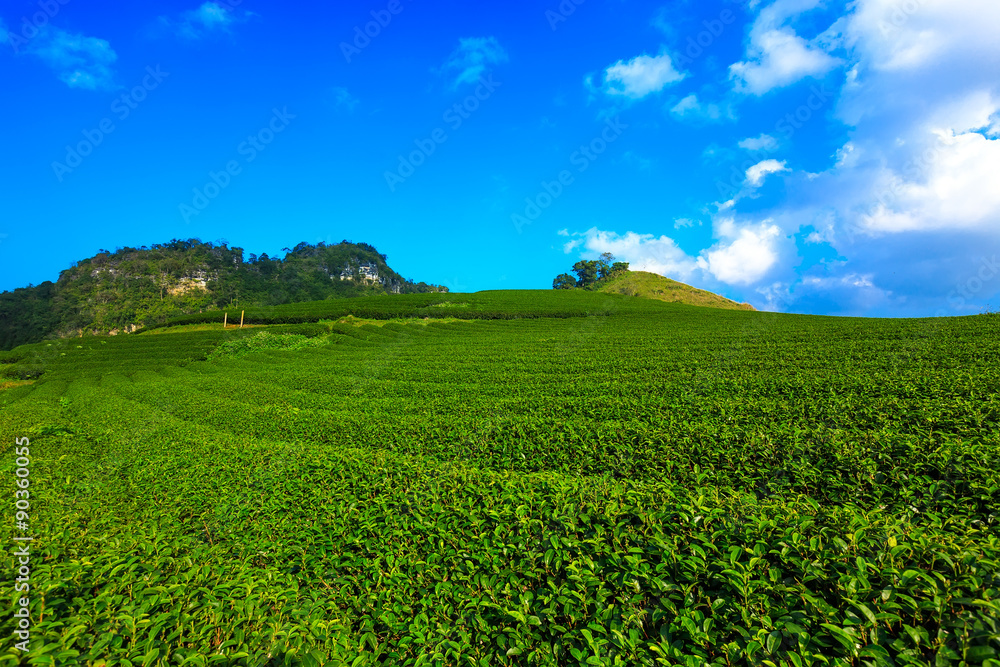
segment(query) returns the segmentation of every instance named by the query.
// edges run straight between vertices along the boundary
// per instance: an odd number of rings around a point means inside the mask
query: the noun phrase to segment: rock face
[[[208,291],[208,281],[216,279],[216,276],[211,276],[205,271],[198,271],[180,279],[177,283],[166,288],[167,293],[172,296],[182,295],[195,290]]]
[[[127,326],[122,329],[113,329],[108,331],[108,335],[114,336],[120,333],[132,333],[136,331],[141,328],[139,325],[132,324]],[[97,331],[93,331],[94,335],[97,335],[101,332]]]
[[[400,293],[400,285],[398,281],[392,280],[388,280],[384,277],[380,276],[378,267],[376,264],[368,262],[359,262],[357,258],[352,258],[347,266],[340,272],[339,276],[340,280],[355,280],[367,284],[380,284],[384,286],[387,291],[396,294]]]

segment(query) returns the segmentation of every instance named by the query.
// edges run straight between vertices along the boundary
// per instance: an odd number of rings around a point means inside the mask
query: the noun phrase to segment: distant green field
[[[658,305],[646,299],[630,299],[618,294],[599,295],[583,290],[556,293],[552,290],[510,290],[480,292],[473,294],[456,294],[444,293],[391,295],[345,299],[334,299],[261,308],[245,309],[245,323],[272,324],[313,322],[323,319],[337,319],[348,315],[372,319],[414,318],[511,319],[546,317],[576,317],[611,313],[625,309],[631,312],[657,312]],[[227,313],[230,322],[238,322],[242,309],[235,306],[227,311],[217,311],[181,316],[163,326],[174,326],[210,322],[222,324]]]
[[[239,330],[217,328],[40,343],[0,355],[0,375],[37,381],[0,391],[3,476],[15,480],[14,438],[31,437],[32,652],[19,663],[8,638],[0,650],[0,665],[722,665],[1000,665],[1000,316],[915,320],[867,320],[720,310],[572,290],[418,295],[299,304],[251,314],[250,322],[287,325]],[[12,563],[13,499],[2,537]],[[11,638],[16,619],[4,612],[0,635]],[[392,323],[331,322],[346,315]],[[181,323],[215,322],[215,313]]]

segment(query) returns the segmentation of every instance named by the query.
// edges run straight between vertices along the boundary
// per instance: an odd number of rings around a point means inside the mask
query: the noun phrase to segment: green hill
[[[176,239],[167,243],[100,251],[96,256],[80,260],[61,273],[57,281],[0,293],[0,350],[49,338],[87,334],[127,332],[161,323],[176,316],[220,308],[267,307],[282,304],[370,295],[440,292],[448,289],[407,280],[388,266],[386,256],[369,244],[346,241],[332,245],[300,243],[293,248],[284,248],[284,258],[244,253],[242,248],[229,246],[225,241],[217,243]]]
[[[628,271],[609,276],[596,291],[634,296],[699,306],[738,310],[755,310],[752,305],[745,303],[741,304],[716,294],[681,283],[657,274],[643,271]]]

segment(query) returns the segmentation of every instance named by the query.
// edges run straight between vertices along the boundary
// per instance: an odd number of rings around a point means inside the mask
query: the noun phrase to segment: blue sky
[[[0,109],[5,135],[0,192],[0,290],[55,279],[71,262],[107,249],[195,237],[276,255],[300,242],[372,242],[405,276],[462,291],[547,287],[577,260],[609,251],[632,264],[769,310],[844,315],[893,316],[961,315],[1000,307],[1000,39],[1000,6],[993,0],[779,0],[647,2],[612,0],[465,3],[403,0],[302,5],[261,1],[103,3],[84,0],[5,1],[0,12],[0,69],[8,101]]]

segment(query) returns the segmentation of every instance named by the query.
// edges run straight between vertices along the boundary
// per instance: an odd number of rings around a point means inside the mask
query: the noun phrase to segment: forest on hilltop
[[[368,243],[310,244],[304,242],[285,250],[284,258],[244,253],[242,248],[195,239],[173,240],[167,243],[100,251],[96,256],[79,261],[60,273],[59,280],[0,293],[0,350],[51,337],[128,331],[162,322],[175,316],[229,306],[268,306],[299,302],[380,294],[438,292],[448,288],[405,279],[388,266],[385,255]]]

